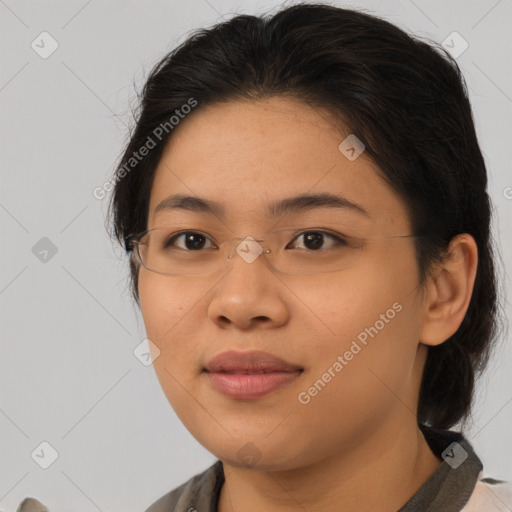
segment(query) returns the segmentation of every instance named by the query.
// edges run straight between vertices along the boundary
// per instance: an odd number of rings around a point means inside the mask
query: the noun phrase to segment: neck
[[[385,428],[381,427],[362,443],[357,444],[348,451],[346,449],[335,451],[328,457],[306,466],[283,471],[261,471],[233,466],[223,462],[225,482],[221,490],[218,508],[219,512],[253,512],[270,509],[274,512],[344,510],[359,512],[374,510],[394,512],[404,505],[435,471],[442,462],[432,453],[416,423],[400,428],[394,422]]]

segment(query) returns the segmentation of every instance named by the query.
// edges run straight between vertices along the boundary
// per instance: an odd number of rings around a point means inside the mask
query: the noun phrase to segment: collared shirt
[[[433,453],[444,461],[425,483],[397,512],[501,512],[512,511],[512,484],[484,477],[482,464],[469,442],[458,432],[422,427],[423,434]],[[196,475],[180,486],[163,496],[149,507],[145,512],[218,512],[218,503],[221,489],[224,482],[224,475],[222,461],[218,460],[201,474]]]

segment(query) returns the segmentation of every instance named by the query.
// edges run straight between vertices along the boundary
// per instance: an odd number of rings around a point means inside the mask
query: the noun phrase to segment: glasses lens
[[[150,270],[163,274],[176,275],[206,275],[212,273],[221,268],[227,257],[221,257],[224,250],[220,250],[210,237],[197,231],[185,231],[176,226],[153,229],[143,237],[138,245],[139,257],[143,265]]]
[[[279,231],[270,235],[269,243],[273,246],[271,252],[267,256],[272,267],[281,273],[304,275],[313,275],[338,271],[350,267],[357,259],[361,253],[362,245],[362,240],[323,230],[315,229],[300,231],[292,229]]]

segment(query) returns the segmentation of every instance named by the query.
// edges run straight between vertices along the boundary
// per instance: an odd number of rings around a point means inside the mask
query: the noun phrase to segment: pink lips
[[[229,351],[220,354],[214,358],[206,365],[205,370],[211,384],[219,392],[231,398],[248,400],[262,397],[288,384],[295,379],[302,373],[303,369],[296,365],[291,364],[270,354],[258,351],[244,352]]]

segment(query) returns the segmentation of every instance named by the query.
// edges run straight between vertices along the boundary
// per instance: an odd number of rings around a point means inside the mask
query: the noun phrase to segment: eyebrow
[[[266,207],[266,215],[274,218],[290,212],[296,213],[319,208],[333,208],[346,210],[371,218],[367,210],[358,204],[347,199],[347,198],[329,193],[321,193],[317,194],[305,194],[283,199],[270,203]],[[223,205],[215,201],[205,199],[197,196],[193,196],[182,194],[173,194],[162,201],[154,208],[154,215],[165,210],[181,209],[194,212],[201,212],[215,215],[221,217],[225,217],[225,209]]]

